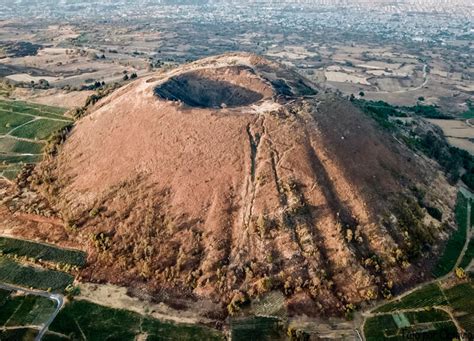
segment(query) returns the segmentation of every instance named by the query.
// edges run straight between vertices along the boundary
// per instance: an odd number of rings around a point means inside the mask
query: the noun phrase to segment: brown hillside
[[[415,198],[415,194],[426,193],[423,200],[443,210],[445,220],[451,219],[453,191],[432,164],[409,151],[346,101],[334,94],[326,93],[292,71],[254,55],[231,54],[198,61],[161,75],[138,80],[119,90],[99,103],[93,113],[79,121],[57,157],[44,164],[38,171],[44,182],[40,187],[51,199],[69,225],[69,238],[83,245],[90,253],[89,264],[82,274],[89,281],[106,281],[144,288],[161,298],[208,298],[229,306],[230,311],[237,309],[241,301],[274,289],[285,291],[290,308],[297,305],[299,314],[343,313],[350,303],[358,304],[385,295],[421,280],[446,226],[428,217]]]

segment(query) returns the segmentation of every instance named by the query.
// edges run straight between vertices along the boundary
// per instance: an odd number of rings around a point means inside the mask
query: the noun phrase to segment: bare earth
[[[449,120],[429,119],[428,121],[436,125],[440,126],[444,134],[447,138],[450,144],[456,147],[467,150],[469,152],[474,155],[474,126],[471,125],[469,121],[463,120]]]

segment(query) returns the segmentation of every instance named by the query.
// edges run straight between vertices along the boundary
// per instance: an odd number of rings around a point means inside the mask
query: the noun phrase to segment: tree
[[[426,99],[422,96],[420,96],[419,98],[418,96],[418,101],[423,101]]]
[[[466,278],[466,274],[464,270],[465,269],[463,269],[459,267],[458,266],[455,270],[455,274],[457,278],[461,279],[465,279]]]
[[[359,94],[360,97],[364,97],[365,95],[366,94],[362,91],[360,91]]]
[[[134,79],[137,78],[137,74],[136,73],[132,73],[130,77],[130,79]]]
[[[129,77],[126,73],[123,77],[124,82],[125,81],[129,80]]]

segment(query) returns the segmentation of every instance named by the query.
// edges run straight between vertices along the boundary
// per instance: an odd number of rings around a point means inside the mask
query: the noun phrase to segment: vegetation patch
[[[445,275],[452,271],[466,242],[467,225],[468,221],[467,216],[467,211],[468,199],[464,197],[460,192],[458,195],[455,210],[455,215],[458,228],[451,236],[447,243],[443,253],[433,271],[433,275],[436,277],[440,277]]]
[[[237,318],[230,320],[231,335],[231,339],[236,341],[255,340],[274,340],[285,339],[285,333],[280,319],[273,317],[266,317],[254,316],[256,317]]]
[[[408,326],[404,323],[401,327],[396,323],[394,321],[399,314],[393,315],[388,314],[369,318],[366,322],[364,329],[364,333],[367,341],[394,340],[400,341],[409,339],[416,340],[452,340],[458,337],[457,329],[453,322],[449,320],[437,321],[439,320],[429,321],[424,317],[423,322],[414,323]]]
[[[384,129],[393,132],[397,130],[397,126],[389,117],[402,117],[407,115],[399,112],[396,108],[385,102],[381,101],[368,101],[357,99],[352,99],[351,97],[351,101],[357,106],[365,113],[371,117]]]
[[[114,340],[131,340],[138,339],[139,336],[148,341],[157,340],[222,340],[223,336],[215,330],[203,326],[195,325],[176,324],[169,322],[165,322],[142,316],[134,312],[110,308],[82,300],[77,300],[68,304],[63,308],[50,326],[49,330],[53,332],[65,335],[68,340],[87,340],[91,341]],[[51,340],[54,335],[47,334],[43,340]]]
[[[388,315],[383,315],[370,318],[367,320],[364,326],[364,332],[367,341],[374,340],[380,340],[385,338],[385,330],[397,330],[398,328],[394,320],[390,314]]]
[[[4,254],[13,254],[21,257],[25,256],[29,258],[34,258],[35,260],[39,260],[57,263],[68,264],[81,267],[85,265],[87,256],[85,252],[74,250],[68,250],[45,244],[11,238],[5,237],[0,237],[0,252]]]
[[[460,264],[460,267],[464,269],[467,269],[471,262],[474,258],[474,238],[471,238],[469,242],[468,246]]]
[[[11,112],[8,112],[0,110],[0,134],[6,134],[12,130],[24,124],[33,120],[33,118],[29,116],[25,116],[16,114]]]
[[[461,116],[464,119],[473,119],[474,117],[474,102],[470,100],[469,99],[466,103],[468,107],[468,110],[464,112]]]
[[[426,309],[428,310],[412,312],[408,312],[404,314],[407,318],[411,324],[416,324],[436,322],[440,322],[451,321],[450,316],[445,312],[441,310],[437,309]]]
[[[38,140],[45,140],[52,134],[56,131],[59,130],[69,124],[69,122],[57,121],[50,120],[46,119],[39,119],[28,123],[25,125],[17,129],[11,133],[14,136],[27,139]]]
[[[414,309],[428,307],[432,307],[438,305],[442,305],[446,304],[446,300],[445,300],[441,290],[437,284],[433,283],[429,284],[418,290],[405,296],[399,300],[394,301],[387,304],[375,310],[376,313],[383,312],[390,312],[403,309]]]
[[[54,312],[56,308],[55,303],[51,300],[45,297],[30,295],[21,295],[17,296],[9,295],[0,302],[0,327],[10,327],[29,326],[34,325],[39,326],[46,322],[48,319]]]
[[[21,170],[21,165],[19,164],[12,164],[8,165],[4,165],[6,166],[2,168],[0,164],[0,175],[9,180],[14,180],[17,176]]]
[[[6,136],[7,137],[0,137],[0,151],[7,153],[35,154],[41,154],[43,149],[44,145],[43,143],[32,142],[21,140]]]
[[[3,282],[28,288],[32,287],[33,288],[44,290],[63,291],[67,286],[73,283],[74,277],[66,273],[57,271],[49,270],[28,266],[22,265],[4,256],[0,256],[0,281]]]
[[[0,110],[8,111],[23,114],[53,118],[60,119],[70,119],[64,116],[66,109],[62,108],[44,105],[36,104],[31,103],[22,101],[16,101],[0,100]]]
[[[472,280],[471,281],[456,286],[446,290],[444,292],[448,300],[450,307],[454,310],[454,314],[461,325],[466,331],[472,335],[474,335],[474,284]]]
[[[399,329],[409,327],[411,324],[407,317],[406,317],[404,313],[396,313],[398,314],[393,314],[392,316],[396,324]]]
[[[17,101],[0,100],[0,167],[0,177],[6,178],[11,180],[15,179],[21,169],[21,164],[30,164],[40,162],[46,141],[54,132],[59,131],[72,124],[73,120],[63,115],[66,109]]]
[[[457,182],[461,177],[461,170],[465,170],[462,180],[466,183],[467,186],[474,190],[474,157],[468,152],[452,146],[446,141],[441,132],[437,133],[430,130],[418,129],[417,121],[402,121],[401,118],[410,117],[418,117],[440,119],[455,119],[438,111],[438,107],[430,106],[418,105],[411,107],[402,107],[394,106],[382,101],[367,101],[360,99],[356,99],[351,97],[351,101],[365,113],[377,122],[379,126],[397,136],[398,139],[404,141],[406,145],[412,149],[419,151],[438,162],[452,183]]]
[[[38,330],[30,328],[17,328],[19,329],[14,329],[0,330],[0,340],[5,341],[12,341],[25,340],[23,341],[35,340],[38,333]]]
[[[423,339],[444,340],[450,340],[455,337],[458,337],[456,329],[449,315],[443,311],[434,307],[439,306],[444,306],[452,310],[453,314],[464,330],[470,335],[474,335],[474,285],[472,281],[468,281],[447,289],[441,289],[437,284],[430,284],[410,294],[395,302],[391,302],[375,310],[375,313],[388,313],[383,315],[379,315],[368,319],[366,323],[364,331],[368,340],[382,340],[390,337],[391,340],[396,339],[401,336],[407,338],[411,337],[415,334],[422,334]],[[411,325],[409,327],[402,324],[397,312],[399,310],[405,310],[404,315]],[[405,311],[414,309],[426,308],[426,310],[416,311]],[[397,313],[392,316],[391,312]]]
[[[0,154],[0,163],[9,164],[14,164],[25,163],[23,164],[32,163],[36,163],[40,161],[41,159],[41,155],[4,155]]]

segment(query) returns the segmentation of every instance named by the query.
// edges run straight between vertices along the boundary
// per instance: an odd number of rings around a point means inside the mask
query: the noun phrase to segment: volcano
[[[315,315],[342,314],[365,302],[390,295],[428,276],[430,261],[443,237],[446,224],[452,224],[453,191],[435,165],[407,148],[336,92],[319,87],[289,68],[252,54],[233,53],[201,60],[131,82],[97,103],[90,114],[78,121],[57,155],[37,170],[41,177],[51,179],[40,184],[69,227],[68,238],[77,241],[89,254],[88,264],[81,274],[84,280],[113,283],[146,290],[159,300],[211,300],[222,308],[222,316],[235,313],[248,301],[274,291],[282,292],[289,313]],[[443,223],[431,218],[420,203],[418,193],[444,211]]]

